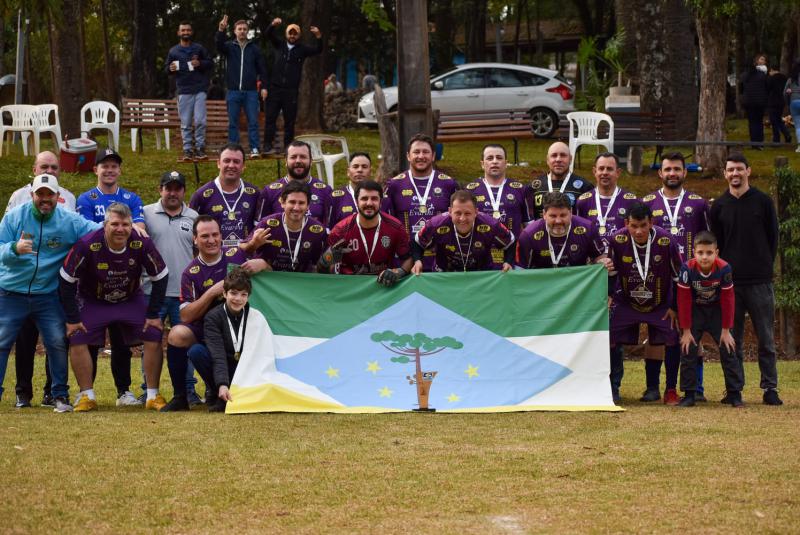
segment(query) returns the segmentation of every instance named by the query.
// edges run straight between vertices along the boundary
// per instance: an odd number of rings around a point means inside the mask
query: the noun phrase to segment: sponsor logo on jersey
[[[97,200],[98,198],[98,196],[96,192],[93,191],[89,193],[89,198],[93,200]]]
[[[59,247],[62,245],[62,241],[60,236],[55,236],[48,238],[46,242],[46,246],[51,249],[54,249]]]
[[[309,226],[309,231],[313,233],[320,233],[324,231],[324,227],[323,226],[314,224],[316,225],[313,225]]]
[[[451,252],[455,252],[456,248],[454,245],[447,245],[446,244],[445,249]]]
[[[693,212],[693,208],[690,206],[686,206],[684,209],[685,213],[690,214]]]
[[[250,204],[246,201],[245,200],[242,204],[242,206],[244,209],[248,209],[250,206]]]
[[[336,190],[332,192],[332,197],[340,197],[344,196],[345,192],[342,190]]]
[[[341,212],[344,213],[352,213],[353,211],[353,207],[351,206],[345,206],[341,207]]]
[[[544,236],[544,231],[540,230],[535,233],[533,237],[534,239],[535,240],[541,240]]]
[[[618,214],[621,216],[625,216],[625,215],[627,212],[625,208],[623,207],[622,207],[618,209]]]
[[[622,256],[622,262],[625,263],[632,263],[633,261],[633,257],[631,256]]]
[[[663,216],[664,212],[663,210],[659,209],[657,210],[653,210],[652,212],[652,216],[656,217],[661,216]]]
[[[442,188],[437,186],[437,187],[434,188],[433,191],[435,195],[441,195],[442,191]]]
[[[655,263],[660,263],[662,259],[662,256],[660,255],[654,255],[653,259]]]
[[[681,280],[684,284],[688,284],[689,275],[688,271],[682,271],[682,272],[680,276]]]
[[[209,188],[209,189],[204,190],[203,194],[201,195],[205,198],[208,198],[212,196],[213,194],[213,190]]]
[[[628,236],[624,234],[621,234],[614,237],[614,238],[617,243],[627,243],[628,239]]]
[[[644,202],[648,202],[652,201],[656,198],[654,194],[649,194],[642,198],[643,203]]]
[[[540,251],[540,256],[545,257],[549,257],[550,255],[550,254],[549,250],[543,250],[545,249],[541,250]]]
[[[251,195],[256,193],[256,191],[254,188],[247,186],[244,188],[244,192],[245,194],[249,194]]]
[[[135,241],[131,241],[129,245],[131,249],[141,249],[143,245],[143,242],[139,240],[133,240]]]
[[[129,264],[129,266],[134,266],[136,264],[136,260],[132,258],[129,258],[128,262]]]
[[[573,187],[578,189],[582,187],[584,183],[584,181],[580,179],[575,179],[573,182]]]
[[[319,182],[315,182],[314,185],[315,188],[320,189],[324,189],[328,186],[326,184]]]
[[[537,189],[541,187],[542,186],[542,182],[540,179],[536,179],[532,181],[531,186],[535,189]]]
[[[188,232],[192,230],[192,223],[191,223],[187,221],[182,221],[180,225],[181,230]]]
[[[391,240],[389,236],[385,235],[381,237],[381,245],[385,248],[389,248],[391,244]]]
[[[480,195],[475,197],[477,203],[478,202],[483,202],[485,201],[485,197],[484,195]]]
[[[588,215],[591,216],[597,216],[597,212],[598,213],[596,209],[591,209],[588,211]]]
[[[444,180],[452,180],[452,178],[448,175],[441,173],[439,173],[438,176],[439,179]]]
[[[284,185],[283,182],[277,182],[269,185],[269,189],[274,190],[283,188]]]
[[[437,234],[444,235],[444,234],[448,234],[450,231],[450,227],[448,226],[442,226],[437,228]]]
[[[666,237],[662,237],[658,239],[657,244],[663,246],[668,246],[670,243],[670,238]]]
[[[107,270],[109,269],[109,265],[107,263],[101,262],[96,265],[96,268],[99,270]]]
[[[227,249],[225,253],[226,256],[230,257],[234,256],[237,252],[237,248],[232,248],[234,247]]]
[[[586,227],[582,226],[577,226],[573,229],[573,233],[576,235],[581,235],[586,233],[587,231]]]
[[[271,243],[272,246],[277,247],[282,247],[282,241],[277,239],[276,239],[266,243]],[[233,250],[235,249],[230,249]]]
[[[213,286],[214,282],[213,280],[209,278],[210,279],[205,280],[202,285],[205,288]]]
[[[214,205],[210,208],[213,213],[217,213],[223,211],[223,209],[222,205]]]
[[[592,197],[592,191],[584,193],[579,197],[579,200],[582,200],[587,199]],[[596,210],[595,213],[596,215]]]
[[[479,183],[475,182],[473,182],[466,185],[466,189],[471,190],[476,189],[479,185]]]
[[[413,191],[410,189],[403,189],[401,192],[401,196],[406,197],[413,196]]]
[[[100,250],[102,247],[102,243],[97,242],[93,242],[95,243],[90,244],[89,248],[90,250],[95,252]]]
[[[319,200],[319,198],[316,194],[312,194],[311,197],[311,201],[314,202]]]
[[[192,266],[189,270],[189,273],[194,274],[196,274],[200,272],[200,266],[194,265],[196,266]]]
[[[515,196],[513,194],[509,193],[506,195],[506,199],[509,201],[513,201],[515,200]]]
[[[280,225],[280,221],[274,218],[270,218],[266,221],[266,225],[270,227],[277,227]]]
[[[483,248],[483,243],[480,241],[475,241],[474,244],[474,246],[476,249]]]
[[[701,200],[702,198],[702,197],[696,194],[689,194],[688,197],[691,200]]]
[[[515,181],[509,183],[509,187],[516,189],[519,189],[524,187],[522,183]]]
[[[311,243],[308,241],[306,241],[302,243],[303,250],[304,249],[310,249],[311,247]]]
[[[477,232],[481,233],[485,233],[490,231],[491,227],[485,224],[481,224],[477,226]]]
[[[577,244],[572,244],[570,247],[570,251],[573,252],[577,252],[579,247],[578,246]]]

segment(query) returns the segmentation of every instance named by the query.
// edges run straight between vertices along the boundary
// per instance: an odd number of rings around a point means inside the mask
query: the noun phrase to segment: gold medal
[[[232,221],[234,221],[236,220],[236,216],[235,212],[232,211],[228,213],[228,219]]]
[[[673,226],[670,231],[671,233],[671,234],[675,235],[679,234],[679,230],[677,227]]]
[[[607,230],[606,225],[605,227],[604,225],[599,227],[599,234],[601,235],[605,235]]]
[[[494,219],[500,219],[501,215],[500,211],[499,210],[495,210],[492,215]]]
[[[419,213],[424,214],[428,213],[427,212],[427,206],[422,205],[420,206],[419,207]]]
[[[239,361],[240,357],[240,351],[239,353],[238,351],[234,353],[234,359],[235,361]]]

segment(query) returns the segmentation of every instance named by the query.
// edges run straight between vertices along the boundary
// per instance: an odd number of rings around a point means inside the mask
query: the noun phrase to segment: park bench
[[[177,101],[173,99],[144,99],[122,98],[122,120],[119,126],[131,129],[132,150],[136,152],[137,146],[143,149],[142,140],[142,130],[156,130],[156,146],[160,149],[160,129],[164,130],[166,149],[170,148],[170,129],[180,129],[180,121],[177,106]]]
[[[518,165],[518,139],[532,139],[531,122],[530,116],[527,110],[486,110],[473,112],[438,112],[436,142],[511,139],[514,144],[514,163]]]

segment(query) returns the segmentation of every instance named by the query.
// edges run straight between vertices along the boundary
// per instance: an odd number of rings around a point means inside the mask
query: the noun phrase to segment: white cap
[[[33,180],[32,185],[32,191],[37,191],[42,188],[46,188],[55,193],[59,193],[59,187],[57,178],[53,174],[44,174],[37,175]]]

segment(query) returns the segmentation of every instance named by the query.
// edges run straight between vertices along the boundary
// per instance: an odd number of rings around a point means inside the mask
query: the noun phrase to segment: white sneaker
[[[799,143],[795,151],[795,152],[800,153],[800,145]]]
[[[55,400],[54,412],[59,413],[73,412],[73,406],[69,402],[68,398],[58,397]]]
[[[116,406],[140,406],[143,404],[131,391],[127,391],[120,395],[116,401]]]
[[[260,152],[257,148],[253,148],[250,153],[250,157],[251,159],[255,159],[260,158]]]

